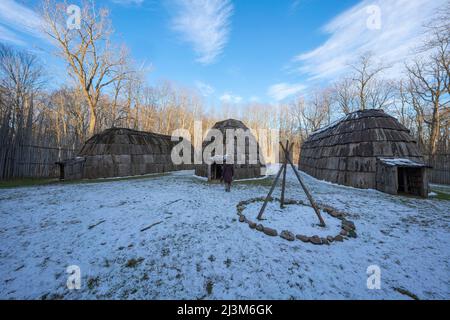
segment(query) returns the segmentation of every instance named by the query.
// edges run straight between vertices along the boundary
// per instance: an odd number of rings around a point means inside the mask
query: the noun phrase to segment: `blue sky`
[[[183,34],[173,30],[172,23],[176,10],[170,2],[145,2],[139,6],[129,6],[124,9],[117,5],[112,6],[114,23],[130,47],[136,59],[153,64],[153,72],[150,76],[151,81],[165,78],[187,85],[200,87],[205,94],[214,91],[212,95],[217,98],[229,96],[233,100],[258,100],[265,101],[272,98],[267,96],[267,90],[274,83],[302,81],[300,76],[284,71],[286,65],[297,53],[308,50],[321,43],[326,38],[319,30],[321,25],[354,1],[320,1],[304,0],[304,3],[294,7],[295,2],[289,0],[285,1],[263,0],[262,1],[240,0],[232,3],[233,11],[229,21],[228,41],[211,63],[201,62],[202,55],[195,52],[191,44],[183,40]]]
[[[422,25],[445,0],[430,1],[426,0],[257,0],[97,0],[96,5],[110,8],[117,40],[122,41],[131,49],[132,57],[138,62],[152,67],[147,79],[151,85],[166,79],[199,91],[210,104],[226,103],[239,104],[250,102],[272,103],[287,100],[298,94],[304,94],[319,85],[327,84],[346,72],[348,66],[360,53],[371,51],[381,60],[396,66],[391,70],[398,73],[401,64],[412,56],[412,49],[422,41]],[[64,75],[64,65],[49,53],[53,51],[36,26],[40,19],[35,9],[39,1],[33,0],[0,0],[0,41],[38,50],[57,80]],[[380,27],[370,28],[367,21],[373,16],[373,6],[379,9]],[[78,4],[77,0],[67,2]]]

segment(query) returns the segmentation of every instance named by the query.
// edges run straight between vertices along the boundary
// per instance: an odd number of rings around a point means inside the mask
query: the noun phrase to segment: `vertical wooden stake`
[[[287,166],[287,159],[286,161],[287,154],[285,153],[284,157],[283,170],[282,187],[281,192],[280,203],[280,207],[282,210],[285,206],[284,207],[285,193],[286,176]],[[286,144],[286,148],[289,148],[289,141],[287,141]]]
[[[273,183],[269,193],[268,194],[260,211],[257,218],[258,220],[262,220],[262,216],[269,200],[270,199],[273,192],[281,174],[283,169],[283,166],[281,166]]]

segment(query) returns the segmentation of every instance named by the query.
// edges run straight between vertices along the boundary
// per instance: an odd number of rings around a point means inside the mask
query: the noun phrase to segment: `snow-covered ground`
[[[328,235],[335,236],[339,235],[341,228],[341,220],[327,216],[326,212],[322,211],[321,214],[326,220],[326,227],[318,227],[319,221],[313,208],[309,206],[287,205],[284,209],[280,209],[280,203],[275,201],[269,202],[264,212],[262,224],[267,227],[276,229],[279,233],[284,230],[290,231],[298,235],[314,236],[315,235],[326,238]],[[248,205],[243,213],[247,217],[252,221],[259,223],[259,222],[256,218],[264,202],[256,202]]]
[[[377,191],[353,189],[319,181],[303,174],[305,181],[318,202],[326,203],[349,213],[349,219],[355,222],[358,238],[321,246],[299,241],[289,242],[279,237],[269,237],[237,221],[236,206],[240,201],[266,195],[270,185],[262,180],[235,184],[231,193],[225,193],[221,185],[208,183],[194,177],[192,171],[183,171],[170,174],[139,179],[31,187],[0,190],[0,298],[56,299],[263,299],[410,299],[406,292],[423,299],[450,299],[450,201],[390,196]],[[288,226],[290,230],[300,232],[310,228],[315,218],[311,209],[301,206],[288,206],[286,220],[280,219],[283,215],[274,204],[268,206],[265,215],[267,225]],[[69,290],[66,286],[67,276],[66,267],[77,264],[81,270],[81,290]],[[381,270],[381,290],[367,289],[367,267],[377,264]],[[307,200],[293,174],[288,171],[287,198]],[[254,219],[261,203],[256,203],[248,206],[244,214]],[[329,215],[323,215],[331,230],[337,227]],[[279,196],[279,187],[274,196]]]

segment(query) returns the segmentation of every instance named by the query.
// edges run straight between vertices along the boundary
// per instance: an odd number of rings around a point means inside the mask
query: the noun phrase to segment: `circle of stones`
[[[342,242],[351,238],[355,238],[357,237],[355,224],[346,218],[346,214],[332,207],[320,204],[318,204],[318,207],[327,213],[331,217],[341,220],[341,232],[337,235],[330,235],[326,237],[320,237],[316,235],[310,236],[299,234],[295,234],[288,230],[283,230],[279,234],[277,230],[249,220],[243,213],[247,206],[252,203],[259,202],[264,202],[265,198],[261,197],[241,201],[237,205],[237,213],[239,217],[239,222],[247,223],[250,229],[253,229],[261,232],[269,236],[275,237],[279,235],[282,238],[288,241],[293,241],[296,239],[306,243],[311,243],[317,245],[329,245],[334,242]],[[301,200],[292,200],[288,199],[284,201],[284,205],[302,205],[311,207],[312,206]],[[274,201],[281,202],[280,198],[272,198],[268,200],[272,202]]]

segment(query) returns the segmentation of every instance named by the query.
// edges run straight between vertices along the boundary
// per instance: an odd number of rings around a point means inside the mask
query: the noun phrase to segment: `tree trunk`
[[[89,137],[91,137],[95,134],[97,117],[95,107],[92,103],[93,102],[89,101],[89,111],[90,109],[89,118],[89,126],[88,133]]]
[[[430,154],[433,158],[436,154],[437,150],[437,143],[439,139],[440,129],[440,122],[439,107],[439,103],[437,98],[434,104],[434,107],[432,119],[430,138]]]

